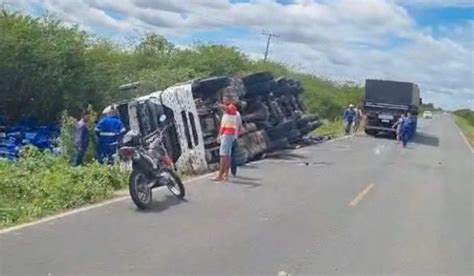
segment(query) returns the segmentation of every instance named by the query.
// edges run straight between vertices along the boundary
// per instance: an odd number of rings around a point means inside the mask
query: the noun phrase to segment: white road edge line
[[[470,150],[473,155],[474,153],[474,149],[470,144],[467,138],[464,134],[460,128],[456,123],[456,122],[453,121],[455,120],[451,120],[452,122],[455,126],[461,135],[464,140],[464,141]]]
[[[130,198],[127,194],[126,196],[121,196],[114,198],[98,203],[86,206],[76,209],[68,211],[58,214],[50,216],[34,221],[14,226],[0,230],[0,235],[6,234],[15,231],[25,228],[45,223],[62,218],[94,209],[113,204]],[[185,185],[202,179],[207,178],[213,175],[213,173],[210,173],[195,177],[191,179],[184,181]]]
[[[0,235],[6,234],[12,232],[25,228],[41,224],[69,216],[87,211],[109,205],[128,199],[130,197],[127,195],[125,196],[121,196],[114,198],[98,203],[82,207],[72,210],[68,211],[58,214],[50,216],[34,221],[14,226],[3,229],[0,229]],[[183,182],[187,184],[212,176],[215,172],[210,173],[206,174],[189,179]],[[353,136],[345,136],[337,138],[324,142],[328,143],[348,138]],[[264,159],[253,162],[248,163],[250,164],[258,164],[266,161],[268,159]]]

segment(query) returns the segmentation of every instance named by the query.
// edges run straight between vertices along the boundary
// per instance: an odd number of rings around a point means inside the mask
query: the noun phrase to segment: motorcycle
[[[143,210],[151,208],[152,203],[152,190],[158,187],[167,186],[170,192],[178,198],[184,198],[185,194],[185,189],[181,180],[174,170],[172,159],[168,154],[165,146],[163,142],[163,135],[171,124],[168,124],[163,128],[151,133],[143,138],[136,132],[132,130],[126,133],[122,141],[122,145],[119,150],[120,159],[125,162],[130,162],[132,170],[129,179],[129,190],[131,198],[138,208]],[[159,119],[162,124],[166,119],[166,115],[161,115]]]

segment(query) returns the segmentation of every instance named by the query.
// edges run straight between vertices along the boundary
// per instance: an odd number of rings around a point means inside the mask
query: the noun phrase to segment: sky
[[[236,46],[253,58],[263,58],[267,38],[261,33],[271,32],[279,36],[271,41],[270,58],[287,64],[294,69],[336,81],[354,81],[361,84],[369,78],[411,81],[419,84],[425,102],[431,102],[446,109],[474,108],[474,0],[170,0],[3,0],[6,6],[37,17],[47,11],[62,19],[69,24],[75,24],[94,34],[120,41],[148,32],[157,32],[181,47],[187,47],[198,41]]]

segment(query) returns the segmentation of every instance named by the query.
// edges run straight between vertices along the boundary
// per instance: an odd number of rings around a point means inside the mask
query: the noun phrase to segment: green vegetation
[[[466,137],[469,143],[474,147],[474,111],[467,109],[461,109],[463,110],[458,110],[454,112],[453,113],[454,120],[456,123],[460,128]]]
[[[335,137],[343,136],[344,134],[344,123],[342,119],[335,119],[337,120],[329,121],[325,121],[323,125],[315,130],[314,133],[316,135],[329,135]]]
[[[0,76],[0,117],[12,123],[30,116],[44,122],[62,122],[61,144],[64,155],[58,158],[31,150],[17,163],[0,162],[0,227],[23,222],[66,209],[97,201],[111,196],[113,190],[124,186],[124,176],[114,167],[101,166],[91,162],[94,148],[92,144],[86,158],[90,162],[85,166],[74,168],[70,167],[72,132],[74,120],[71,116],[77,117],[85,107],[99,111],[108,104],[146,94],[187,80],[218,75],[243,75],[259,71],[272,71],[276,76],[283,75],[299,79],[306,90],[304,95],[308,109],[326,119],[334,120],[340,117],[344,109],[349,103],[358,104],[362,96],[362,88],[346,85],[340,86],[311,75],[295,72],[284,64],[252,60],[237,48],[218,45],[197,44],[188,49],[178,48],[158,34],[149,33],[125,46],[94,36],[48,16],[36,18],[4,10],[0,14]],[[136,81],[143,83],[138,89],[125,92],[118,90],[119,85]],[[335,123],[326,125],[321,130],[335,128]]]
[[[138,40],[133,42],[131,47],[124,47],[108,40],[97,38],[74,27],[69,27],[51,17],[34,18],[11,12],[4,11],[0,15],[0,28],[2,32],[0,39],[0,80],[0,109],[10,122],[30,116],[48,122],[58,120],[65,109],[73,116],[77,116],[84,106],[91,105],[98,111],[112,102],[127,99],[191,79],[219,75],[242,75],[253,72],[268,70],[278,76],[284,75],[300,79],[305,89],[305,97],[309,109],[324,118],[333,119],[339,116],[346,105],[359,103],[362,95],[362,88],[347,86],[339,86],[311,75],[294,72],[283,64],[272,62],[253,61],[237,48],[218,45],[197,44],[189,49],[180,49],[158,34],[150,33]],[[144,84],[135,91],[118,91],[118,85],[138,81]]]
[[[109,166],[104,166],[94,163],[79,167],[71,167],[65,157],[55,157],[46,153],[42,153],[35,149],[29,148],[18,162],[13,164],[4,161],[0,161],[0,215],[0,228],[14,224],[25,222],[63,210],[77,207],[85,204],[92,203],[111,197],[114,190],[124,186],[126,182],[126,176],[117,167]]]

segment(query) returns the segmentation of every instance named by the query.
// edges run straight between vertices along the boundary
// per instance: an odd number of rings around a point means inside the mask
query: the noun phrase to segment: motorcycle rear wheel
[[[136,206],[140,209],[145,210],[151,208],[152,204],[152,190],[150,184],[149,186],[150,180],[143,172],[137,170],[133,170],[130,175],[129,180],[129,192],[132,199]]]
[[[166,184],[170,192],[175,196],[179,198],[184,198],[185,194],[185,189],[183,184],[180,178],[179,177],[173,170],[169,169],[163,169],[161,173],[162,176],[166,178]]]

